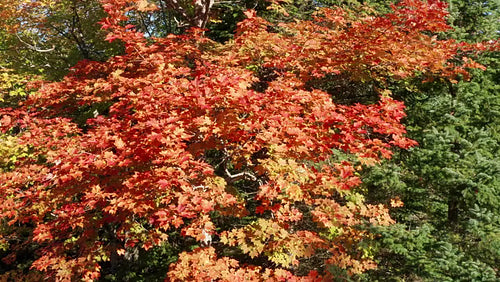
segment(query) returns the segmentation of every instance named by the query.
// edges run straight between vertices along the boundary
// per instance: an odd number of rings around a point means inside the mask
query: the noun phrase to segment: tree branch
[[[55,46],[53,44],[52,48],[48,49],[40,49],[34,45],[32,45],[28,43],[21,39],[21,38],[17,33],[16,35],[17,37],[21,43],[22,43],[29,47],[28,48],[37,52],[45,53],[54,51],[55,50]]]
[[[249,172],[242,172],[235,174],[231,174],[227,168],[226,167],[225,172],[230,182],[235,182],[242,179],[247,178],[248,178],[253,181],[257,181],[257,177],[251,173]]]

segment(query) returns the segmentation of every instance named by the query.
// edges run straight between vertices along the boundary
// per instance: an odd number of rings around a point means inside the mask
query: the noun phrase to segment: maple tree
[[[3,247],[13,250],[3,261],[14,261],[21,233],[30,230],[28,241],[38,244],[37,257],[31,267],[59,281],[77,277],[89,281],[99,278],[102,263],[124,255],[137,248],[147,250],[168,242],[171,230],[179,230],[184,238],[193,238],[202,245],[193,251],[180,254],[178,262],[172,265],[168,274],[170,280],[229,280],[312,281],[331,280],[334,275],[333,267],[344,269],[351,275],[377,267],[366,243],[374,238],[367,226],[393,224],[385,205],[366,202],[355,189],[361,182],[357,171],[391,156],[391,147],[409,148],[417,143],[404,136],[404,104],[390,97],[390,90],[378,89],[381,98],[375,104],[338,105],[329,93],[310,86],[308,82],[342,74],[353,80],[374,80],[383,85],[388,79],[397,80],[421,74],[427,77],[467,75],[466,67],[482,67],[466,57],[456,59],[457,52],[472,52],[475,46],[439,39],[434,34],[447,30],[445,4],[438,1],[401,1],[389,14],[357,16],[339,8],[319,10],[314,19],[273,25],[248,10],[246,19],[240,23],[234,40],[221,45],[207,39],[199,28],[182,35],[169,35],[163,38],[146,36],[127,22],[131,11],[154,12],[155,6],[144,0],[101,0],[107,16],[101,23],[109,41],[121,40],[126,53],[102,62],[85,60],[78,63],[61,82],[45,83],[18,106],[0,109],[2,133],[16,139],[16,150],[25,152],[0,173],[0,207],[4,226],[0,239]],[[324,267],[299,269],[306,260],[320,261]],[[251,222],[231,225],[231,220],[250,216]],[[246,265],[243,257],[261,264],[252,266]]]

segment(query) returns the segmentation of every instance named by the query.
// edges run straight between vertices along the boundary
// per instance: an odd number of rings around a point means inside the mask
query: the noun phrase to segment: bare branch
[[[166,0],[167,5],[172,9],[179,13],[185,20],[189,22],[191,26],[195,27],[204,28],[208,21],[211,7],[214,5],[214,0],[195,0],[194,5],[194,14],[190,15],[186,10],[179,2],[178,0]]]
[[[55,46],[53,44],[52,48],[48,49],[40,49],[37,47],[28,43],[21,39],[21,38],[17,33],[16,35],[17,37],[21,43],[22,43],[29,47],[28,48],[37,52],[45,53],[54,51],[55,50]]]
[[[181,6],[177,0],[167,0],[166,2],[168,6],[183,16],[186,20],[190,19],[190,17],[187,13],[185,9]]]
[[[248,178],[253,181],[257,181],[257,177],[251,173],[249,172],[242,172],[235,174],[232,175],[228,170],[227,167],[225,170],[226,174],[229,179],[230,182],[235,182],[242,179],[247,178]]]

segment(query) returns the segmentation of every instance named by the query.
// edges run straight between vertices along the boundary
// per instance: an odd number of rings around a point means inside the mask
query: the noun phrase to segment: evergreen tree
[[[485,72],[473,71],[471,80],[455,84],[442,80],[424,84],[408,82],[394,86],[394,90],[406,103],[408,116],[406,121],[409,135],[420,144],[408,152],[402,151],[382,168],[372,168],[365,177],[370,198],[375,199],[400,195],[406,207],[394,212],[399,224],[382,231],[380,268],[369,276],[367,280],[386,280],[387,276],[396,279],[422,279],[430,281],[495,281],[499,278],[500,252],[500,90],[499,52],[488,52],[479,57],[479,61],[488,68]],[[471,42],[497,40],[500,28],[498,17],[498,2],[470,1],[452,1],[449,8],[451,12],[450,21],[455,30],[445,36]]]

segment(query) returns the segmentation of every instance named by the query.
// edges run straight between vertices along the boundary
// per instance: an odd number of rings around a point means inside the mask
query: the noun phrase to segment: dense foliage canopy
[[[406,137],[404,104],[393,96],[409,100],[416,87],[455,87],[458,81],[469,78],[469,68],[486,69],[471,58],[482,52],[493,52],[498,42],[466,43],[441,36],[450,30],[445,2],[406,0],[377,10],[368,6],[319,8],[292,21],[285,7],[273,2],[268,20],[258,16],[256,10],[246,10],[233,39],[220,43],[209,38],[207,34],[222,42],[225,34],[199,28],[211,25],[208,13],[214,2],[196,0],[192,6],[174,1],[118,0],[84,1],[14,1],[1,7],[9,38],[15,38],[38,56],[65,47],[54,57],[26,59],[29,64],[49,63],[46,71],[61,63],[59,56],[66,58],[65,64],[72,62],[69,50],[78,50],[73,59],[82,59],[59,81],[46,81],[23,75],[29,70],[10,54],[2,62],[5,76],[1,82],[0,205],[2,224],[0,231],[4,277],[14,279],[93,280],[97,279],[140,280],[147,276],[120,277],[118,273],[142,259],[158,263],[168,281],[247,281],[328,281],[355,275],[377,268],[377,249],[394,247],[390,243],[381,247],[379,237],[395,241],[402,230],[389,215],[388,205],[394,208],[412,204],[398,180],[387,178],[377,182],[377,171],[407,169],[414,162],[421,164],[429,154],[416,152],[405,166],[385,162],[382,167],[366,169],[392,157],[395,148],[397,161],[418,143]],[[466,182],[443,183],[421,165],[406,175],[422,175],[420,181],[436,185],[447,195],[463,193],[465,202],[449,202],[447,219],[455,225],[459,220],[458,207],[475,205]],[[498,211],[487,182],[480,203],[492,214]],[[41,42],[54,44],[54,50],[42,49],[22,38],[42,35]],[[170,11],[184,20],[168,33],[166,17]],[[95,29],[97,15],[104,32],[91,35],[85,29]],[[439,134],[433,133],[430,140],[414,136],[424,147]],[[61,78],[60,70],[45,75],[46,79]],[[60,18],[70,21],[69,28],[59,28]],[[446,173],[465,173],[466,165],[453,172],[441,166]],[[464,159],[478,156],[460,151]],[[381,189],[364,194],[363,187]],[[479,160],[495,154],[486,150]],[[419,115],[407,119],[417,125]],[[496,262],[499,254],[491,254],[491,261]],[[389,189],[385,197],[376,194]],[[415,103],[409,113],[419,109]],[[473,234],[481,239],[488,234]]]

